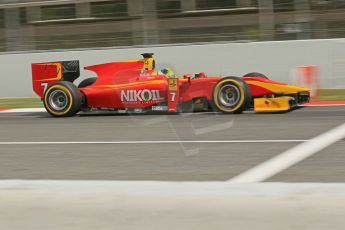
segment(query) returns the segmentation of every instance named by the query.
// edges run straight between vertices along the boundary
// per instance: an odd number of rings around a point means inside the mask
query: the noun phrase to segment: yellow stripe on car
[[[261,87],[269,90],[273,92],[273,93],[292,94],[305,91],[310,91],[310,89],[308,88],[297,86],[284,84],[280,84],[265,82],[252,80],[248,80],[246,81],[249,85],[253,85]]]
[[[122,84],[113,84],[109,85],[111,84],[103,85],[96,85],[93,87],[104,88],[119,88],[131,86],[144,85],[150,84],[154,84],[167,83],[167,81],[165,80],[153,80],[151,81],[141,82],[137,82]]]

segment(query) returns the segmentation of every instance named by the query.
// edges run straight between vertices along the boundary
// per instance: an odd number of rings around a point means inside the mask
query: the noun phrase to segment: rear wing
[[[79,60],[75,60],[73,61],[62,61],[54,62],[38,63],[34,63],[31,65],[32,71],[32,77],[33,89],[36,94],[42,98],[43,98],[44,93],[48,86],[56,82],[64,80],[64,81],[68,81],[72,82],[80,76]]]

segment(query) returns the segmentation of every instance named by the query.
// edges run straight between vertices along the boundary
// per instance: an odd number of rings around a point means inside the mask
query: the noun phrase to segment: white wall
[[[33,96],[31,78],[31,63],[40,62],[70,60],[80,60],[81,67],[106,62],[140,58],[140,53],[147,52],[154,52],[158,68],[168,66],[175,70],[178,74],[193,73],[203,71],[210,75],[235,76],[240,76],[246,73],[255,71],[264,73],[274,80],[292,83],[291,72],[298,66],[305,66],[312,65],[319,66],[320,70],[321,84],[321,88],[345,88],[345,39],[331,39],[327,40],[313,40],[270,42],[236,43],[203,44],[199,44],[184,46],[159,46],[147,48],[122,48],[45,52],[27,53],[5,53],[0,55],[1,82],[0,83],[0,97],[29,97]],[[92,72],[82,70],[81,73],[82,78],[94,76]]]

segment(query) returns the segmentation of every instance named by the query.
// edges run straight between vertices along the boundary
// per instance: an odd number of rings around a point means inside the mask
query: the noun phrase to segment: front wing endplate
[[[293,99],[293,97],[285,96],[280,96],[282,97],[268,98],[255,98],[254,101],[254,108],[255,112],[270,112],[287,111],[291,109],[291,102]]]

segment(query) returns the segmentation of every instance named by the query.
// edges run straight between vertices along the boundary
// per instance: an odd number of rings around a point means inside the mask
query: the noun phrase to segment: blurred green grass
[[[38,108],[43,107],[43,104],[40,98],[6,98],[4,99],[0,99],[0,108]]]
[[[313,101],[334,101],[345,100],[345,89],[321,89],[319,93],[320,96],[319,97],[312,100]]]
[[[0,99],[0,108],[38,108],[43,107],[43,105],[42,101],[38,98],[7,98],[3,99]],[[345,89],[324,89],[320,90],[320,97],[312,100],[314,101],[334,101],[345,100]]]

